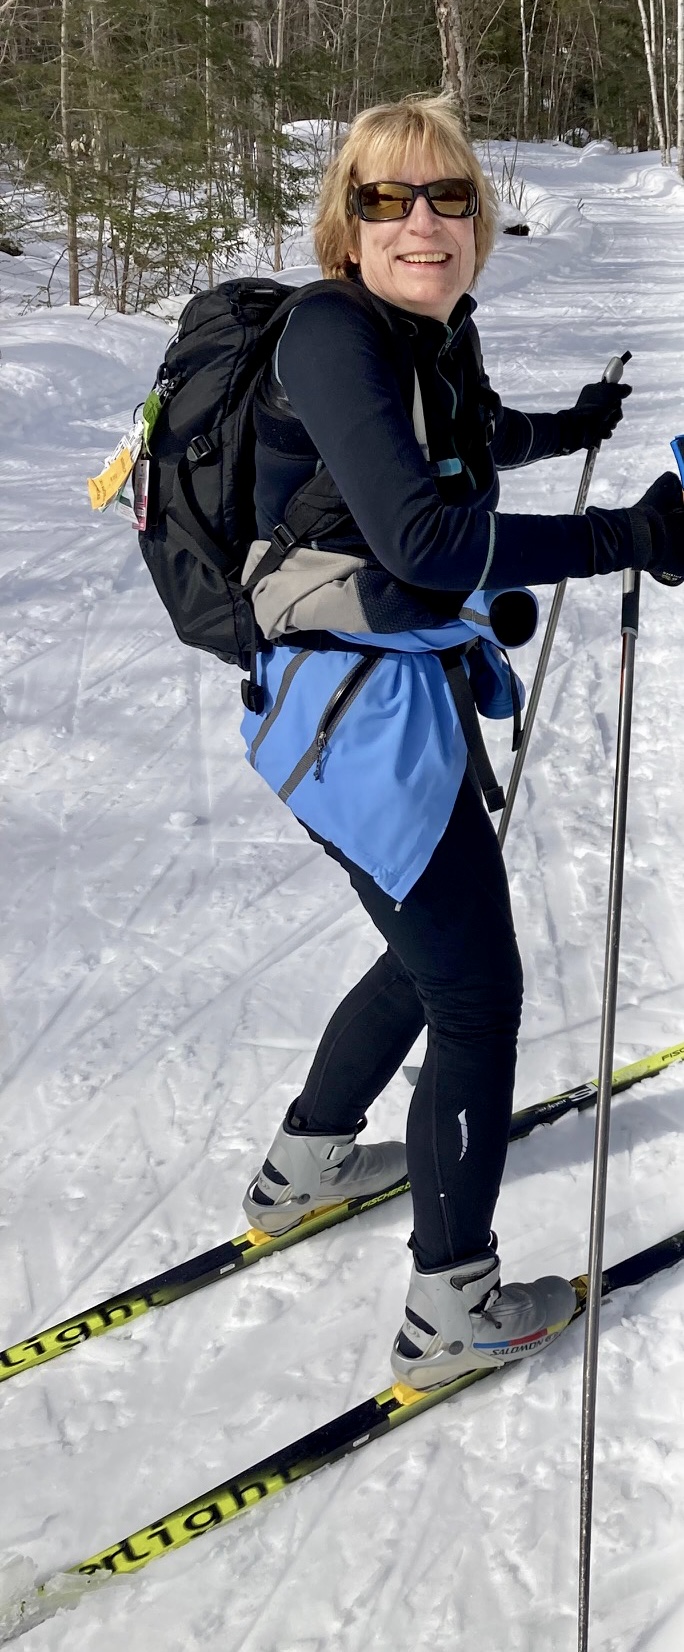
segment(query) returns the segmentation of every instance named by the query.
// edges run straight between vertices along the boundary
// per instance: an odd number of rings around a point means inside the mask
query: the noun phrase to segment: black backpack
[[[263,558],[245,586],[240,578],[250,543],[258,536],[254,510],[255,442],[252,406],[260,374],[271,357],[290,311],[303,294],[326,285],[317,282],[302,290],[264,279],[229,280],[192,298],[183,311],[176,334],[169,345],[155,385],[162,406],[149,437],[150,469],[146,526],[138,535],[143,557],[181,641],[208,651],[251,674],[242,685],[242,700],[251,709],[261,713],[265,700],[257,676],[258,650],[265,645],[253,613],[250,592],[258,580],[278,567],[294,544],[315,534],[330,531],[347,512],[329,474],[322,469],[296,493]]]

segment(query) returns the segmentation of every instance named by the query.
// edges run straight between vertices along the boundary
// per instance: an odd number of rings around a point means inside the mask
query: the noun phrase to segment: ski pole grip
[[[623,636],[627,633],[636,638],[638,634],[639,622],[640,573],[634,570],[624,570],[622,577],[622,597],[621,630]]]
[[[617,383],[622,378],[624,367],[632,357],[631,351],[625,351],[622,356],[613,356],[609,361],[603,374],[603,382]]]

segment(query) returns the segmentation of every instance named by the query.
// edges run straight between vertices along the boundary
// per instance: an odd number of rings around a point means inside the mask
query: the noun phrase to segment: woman
[[[395,1376],[420,1389],[451,1380],[466,1370],[516,1359],[542,1348],[570,1321],[575,1292],[562,1278],[503,1286],[492,1221],[507,1149],[523,982],[501,853],[474,776],[474,740],[462,691],[467,675],[480,711],[496,717],[512,714],[518,686],[497,644],[527,640],[534,599],[519,588],[635,566],[663,575],[684,573],[684,512],[677,478],[663,476],[635,508],[550,518],[497,514],[497,470],[594,445],[612,435],[628,386],[587,386],[571,411],[530,416],[503,408],[483,371],[470,292],[492,247],[495,215],[485,179],[447,100],[435,97],[381,108],[359,115],[325,179],[314,240],[326,284],[317,284],[292,310],[256,402],[258,539],[246,567],[260,630],[279,645],[262,655],[265,711],[244,718],[249,760],[347,874],[388,949],[338,1008],[325,1032],[302,1093],[291,1107],[243,1204],[253,1227],[282,1233],[318,1206],[389,1189],[409,1172],[414,1206],[413,1261],[404,1321],[390,1356]],[[356,1145],[368,1111],[427,1023],[427,1052],[408,1115],[406,1158],[401,1144]],[[263,556],[280,524],[280,543],[292,547],[279,569],[264,571]],[[302,534],[297,510],[315,500],[319,527]]]

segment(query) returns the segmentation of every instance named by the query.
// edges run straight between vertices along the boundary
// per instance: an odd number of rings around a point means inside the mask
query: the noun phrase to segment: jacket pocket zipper
[[[380,662],[382,654],[364,658],[354,666],[338,686],[324,709],[313,741],[277,794],[285,802],[313,766],[314,780],[322,781],[322,767],[329,741],[349,707]]]
[[[342,717],[360,691],[364,683],[375,669],[378,663],[378,657],[365,658],[356,665],[338,687],[325,708],[315,738],[317,754],[314,775],[314,780],[322,780],[322,766],[329,739],[337,727]]]

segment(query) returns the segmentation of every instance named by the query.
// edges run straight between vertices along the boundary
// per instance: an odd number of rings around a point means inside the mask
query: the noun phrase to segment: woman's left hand
[[[631,393],[631,384],[601,381],[583,386],[574,408],[560,415],[564,423],[565,451],[573,452],[581,448],[591,448],[610,438],[615,428],[623,416],[622,403]]]

